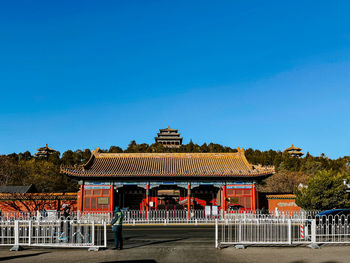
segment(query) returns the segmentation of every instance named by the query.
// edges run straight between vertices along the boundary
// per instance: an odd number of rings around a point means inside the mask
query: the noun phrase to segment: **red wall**
[[[269,195],[268,197],[267,195],[268,202],[268,206],[270,211],[275,211],[276,207],[278,210],[279,211],[284,212],[288,212],[293,211],[297,212],[301,210],[301,208],[295,204],[295,196],[293,195]]]
[[[73,212],[77,210],[77,193],[36,193],[34,194],[0,194],[0,209],[2,213],[13,212],[33,212],[44,209],[47,210],[61,210],[63,204],[68,204]]]

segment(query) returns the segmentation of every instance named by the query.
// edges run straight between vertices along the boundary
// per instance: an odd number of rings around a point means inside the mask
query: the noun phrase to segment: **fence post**
[[[103,222],[104,224],[104,246],[106,249],[107,245],[107,226],[105,221]]]
[[[19,221],[17,220],[15,220],[15,226],[14,224],[15,229],[14,230],[15,238],[14,243],[15,241],[14,245],[16,245],[14,246],[19,245]]]
[[[241,220],[239,220],[238,235],[238,242],[240,243],[242,240],[242,224]]]
[[[19,245],[19,222],[20,221],[16,220],[14,222],[14,246],[9,250],[12,251],[17,251],[21,250],[21,247]]]
[[[92,233],[91,234],[91,240],[92,238],[91,242],[93,247],[95,244],[95,225],[94,221],[92,221],[92,225],[91,229]]]
[[[312,243],[316,243],[316,220],[314,219],[312,219],[311,226],[311,241]]]
[[[289,219],[287,220],[288,224],[288,244],[290,244],[291,246],[292,242],[292,224],[291,219]]]
[[[308,241],[309,239],[308,229],[308,225],[307,224],[303,224],[305,225],[304,230],[304,240]]]
[[[218,242],[218,219],[215,219],[215,248],[218,248],[219,247]]]
[[[29,230],[28,235],[28,245],[30,246],[31,245],[32,233],[32,222],[33,221],[29,220],[28,225],[28,232]]]

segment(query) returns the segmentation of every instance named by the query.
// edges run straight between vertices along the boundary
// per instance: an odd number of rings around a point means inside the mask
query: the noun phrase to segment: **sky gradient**
[[[233,147],[282,150],[293,144],[314,155],[324,153],[333,159],[350,154],[350,1],[342,1],[213,1],[2,1],[0,11],[0,154],[35,150],[46,143],[61,153],[68,149],[107,148],[112,145],[126,147],[132,139],[140,143],[153,143],[158,129],[168,127],[178,128],[186,144],[191,139],[198,144],[213,142]]]

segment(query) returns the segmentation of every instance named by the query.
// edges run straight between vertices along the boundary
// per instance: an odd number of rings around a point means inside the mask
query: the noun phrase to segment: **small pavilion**
[[[292,144],[292,146],[284,150],[284,152],[287,152],[290,156],[295,157],[300,157],[305,154],[302,151],[301,153],[302,149],[298,147],[297,147]]]

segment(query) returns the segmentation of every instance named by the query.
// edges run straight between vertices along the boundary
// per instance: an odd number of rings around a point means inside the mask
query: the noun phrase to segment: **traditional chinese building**
[[[79,180],[81,187],[78,196],[78,210],[88,212],[98,211],[111,212],[115,206],[126,207],[130,209],[150,210],[165,209],[182,209],[190,211],[192,209],[203,209],[224,210],[240,208],[247,210],[256,210],[258,203],[255,183],[274,173],[274,168],[256,167],[248,163],[243,149],[238,148],[238,152],[234,153],[99,153],[99,149],[93,150],[90,160],[82,166],[66,167],[61,167],[61,172],[72,178]]]
[[[168,128],[164,129],[159,129],[160,132],[157,135],[157,137],[155,137],[155,142],[158,143],[162,144],[165,147],[173,148],[177,148],[181,146],[183,138],[179,136],[181,135],[180,134],[177,129],[171,129],[168,125]]]
[[[48,159],[49,155],[54,153],[57,152],[53,149],[47,146],[49,145],[47,143],[45,146],[37,149],[38,152],[34,154],[35,156],[36,157]]]
[[[292,144],[292,146],[284,150],[284,152],[286,152],[291,156],[296,157],[300,157],[305,154],[301,152],[302,150],[301,148],[297,147]]]

